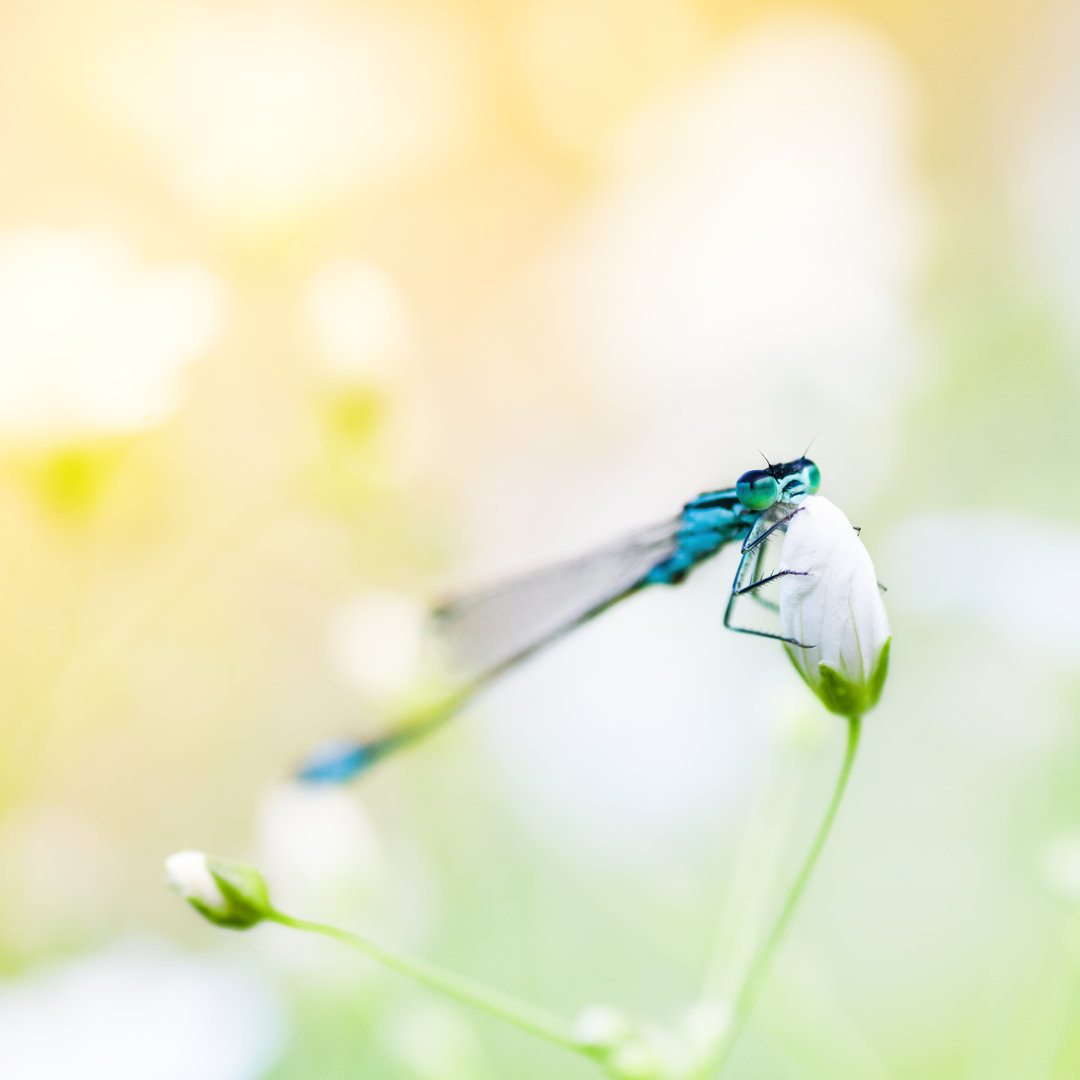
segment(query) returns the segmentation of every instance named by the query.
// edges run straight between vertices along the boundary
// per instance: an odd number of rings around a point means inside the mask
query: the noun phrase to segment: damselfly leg
[[[751,597],[773,612],[778,612],[778,605],[759,592],[763,587],[788,575],[803,576],[807,572],[788,569],[763,575],[767,542],[779,530],[783,530],[800,508],[796,508],[785,512],[774,521],[764,514],[754,524],[741,548],[741,556],[736,572],[724,617],[725,628],[741,633],[768,638],[805,648],[809,645],[784,635],[748,626],[735,625],[732,620],[739,599],[745,596]]]
[[[751,582],[763,582],[767,576],[764,572],[767,552],[767,544],[760,544],[757,548],[757,556],[751,576]],[[775,614],[779,614],[779,604],[769,598],[759,589],[751,589],[750,591],[741,593],[740,595],[748,595],[756,602]]]

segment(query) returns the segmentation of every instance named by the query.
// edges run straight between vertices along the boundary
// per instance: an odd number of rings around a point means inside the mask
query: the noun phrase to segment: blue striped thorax
[[[697,564],[713,555],[727,543],[745,540],[762,514],[781,504],[797,504],[820,487],[820,473],[817,466],[806,457],[794,461],[744,473],[734,488],[701,494],[683,506],[679,529],[674,539],[676,551],[655,566],[646,577],[646,584],[678,584]]]
[[[700,495],[685,505],[681,517],[681,525],[674,539],[676,551],[653,568],[646,577],[646,584],[677,584],[700,562],[716,553],[721,547],[748,534],[759,514],[748,510],[739,500],[734,488]]]

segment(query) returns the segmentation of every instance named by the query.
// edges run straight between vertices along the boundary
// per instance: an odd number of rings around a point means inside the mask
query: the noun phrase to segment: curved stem
[[[860,740],[862,717],[848,717],[848,736],[844,759],[830,802],[807,855],[794,881],[777,919],[751,965],[742,988],[736,999],[731,1021],[715,1057],[713,1071],[718,1075],[728,1060],[747,1020],[752,1012],[769,973],[774,957],[800,901],[830,833],[846,789]]]
[[[578,1042],[562,1020],[504,993],[494,990],[467,978],[414,959],[405,957],[359,936],[332,926],[295,918],[275,910],[267,917],[286,927],[331,938],[352,948],[391,969],[454,1000],[470,1006],[556,1045],[592,1057],[591,1050]]]

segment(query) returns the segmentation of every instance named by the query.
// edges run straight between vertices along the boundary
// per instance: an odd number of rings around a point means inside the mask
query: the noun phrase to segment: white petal
[[[198,901],[214,911],[223,911],[228,908],[228,904],[209,868],[205,853],[193,851],[183,851],[169,856],[164,863],[168,882],[184,899]]]
[[[805,573],[781,579],[780,606],[782,632],[809,647],[792,649],[793,658],[814,687],[820,680],[820,664],[825,664],[856,685],[868,682],[889,634],[888,623],[870,556],[844,513],[822,495],[808,497],[787,528],[780,567]]]

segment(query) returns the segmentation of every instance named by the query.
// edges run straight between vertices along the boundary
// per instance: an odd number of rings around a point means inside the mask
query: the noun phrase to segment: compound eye
[[[820,487],[821,479],[820,471],[817,465],[808,459],[804,459],[804,466],[803,471],[806,478],[807,488],[808,494],[815,494]]]
[[[775,503],[779,494],[779,486],[775,478],[765,471],[753,470],[743,474],[737,481],[735,489],[737,498],[747,508],[754,511],[762,511]]]

